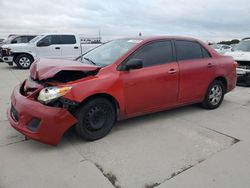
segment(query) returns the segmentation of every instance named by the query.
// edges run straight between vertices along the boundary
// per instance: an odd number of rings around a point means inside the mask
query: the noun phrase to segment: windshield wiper
[[[95,65],[97,65],[95,62],[90,59],[86,57],[84,57],[84,59],[91,63]]]

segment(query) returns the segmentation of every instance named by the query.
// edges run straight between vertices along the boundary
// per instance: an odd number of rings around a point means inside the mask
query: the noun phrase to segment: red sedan
[[[33,63],[30,70],[30,77],[14,89],[11,98],[11,106],[8,110],[8,119],[11,125],[29,138],[49,144],[55,145],[59,143],[60,139],[67,130],[73,126],[82,138],[89,140],[95,140],[104,137],[112,128],[115,121],[195,103],[201,103],[206,109],[216,109],[221,103],[226,93],[234,89],[236,82],[236,69],[237,63],[230,57],[222,56],[201,41],[192,38],[176,37],[145,37],[115,40],[101,46],[80,57],[75,61],[42,59]]]

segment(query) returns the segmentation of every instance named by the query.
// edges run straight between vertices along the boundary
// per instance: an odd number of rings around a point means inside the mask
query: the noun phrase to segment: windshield
[[[41,39],[44,35],[39,35],[37,36],[28,42],[30,43],[34,43]]]
[[[76,59],[84,63],[86,62],[94,64],[100,66],[106,66],[111,64],[118,59],[136,45],[142,41],[143,40],[133,40],[125,39],[121,39],[119,40],[115,40],[102,45],[84,55]]]
[[[243,51],[250,52],[250,40],[243,40],[235,47],[235,51]]]

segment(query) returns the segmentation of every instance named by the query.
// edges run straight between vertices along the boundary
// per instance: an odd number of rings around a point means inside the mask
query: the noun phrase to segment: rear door
[[[80,44],[78,44],[75,36],[73,35],[61,35],[61,46],[62,54],[62,58],[67,59],[73,60],[74,59],[79,56],[80,56],[81,52]]]
[[[179,101],[184,103],[188,102],[192,102],[198,100],[202,100],[210,82],[214,75],[215,71],[215,64],[208,51],[199,43],[195,41],[176,40],[175,43],[177,57],[179,65],[180,76],[179,91]]]
[[[152,111],[174,105],[177,101],[178,91],[178,82],[179,76],[178,65],[173,56],[173,50],[171,41],[157,41],[145,45],[138,50],[126,60],[128,61],[131,59],[141,59],[143,62],[143,68],[134,70],[124,71],[121,72],[121,78],[124,84],[124,92],[126,107],[126,113],[131,116],[138,114]]]
[[[38,58],[53,58],[60,59],[62,57],[61,52],[62,54],[61,43],[60,35],[47,35],[38,42],[46,42],[46,46],[36,46],[36,50]]]

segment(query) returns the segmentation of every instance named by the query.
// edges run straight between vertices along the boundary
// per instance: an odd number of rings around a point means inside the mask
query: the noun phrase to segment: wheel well
[[[23,54],[26,55],[30,56],[33,60],[34,62],[34,58],[31,54],[27,53],[14,53],[13,57],[13,61],[15,61],[18,56]]]
[[[90,96],[83,100],[80,104],[80,106],[85,104],[86,102],[95,98],[104,98],[108,100],[114,105],[116,112],[116,114],[117,118],[119,113],[120,107],[118,102],[112,95],[104,93],[98,93],[100,94],[95,94]]]
[[[225,88],[225,92],[227,92],[227,81],[225,77],[218,77],[214,80],[218,80],[222,82]]]

